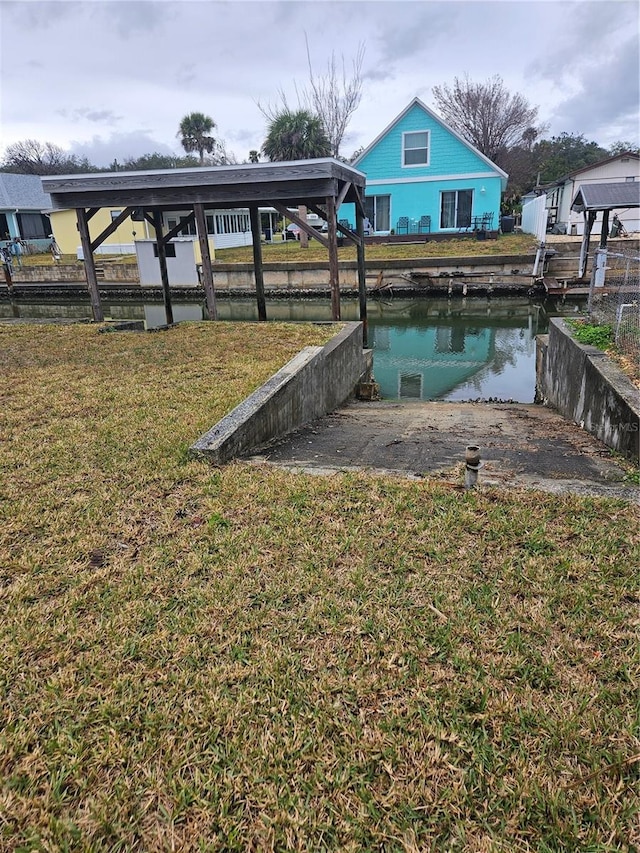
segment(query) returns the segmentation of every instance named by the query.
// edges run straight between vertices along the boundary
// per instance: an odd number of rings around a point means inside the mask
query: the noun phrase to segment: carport
[[[42,178],[43,189],[51,195],[52,209],[76,209],[86,275],[94,322],[104,320],[93,253],[116,228],[130,216],[135,221],[147,220],[155,230],[167,324],[174,322],[166,261],[166,245],[188,224],[195,221],[202,259],[202,280],[209,319],[217,319],[216,298],[206,224],[205,211],[232,208],[248,208],[250,214],[257,307],[259,320],[267,320],[264,285],[259,207],[274,207],[328,250],[332,319],[339,320],[341,315],[337,241],[338,232],[357,246],[360,319],[366,324],[366,297],[364,241],[364,202],[365,174],[333,158],[322,159],[168,170],[83,174]],[[91,238],[90,219],[103,207],[125,208],[101,234]],[[289,209],[305,206],[327,222],[327,234],[318,232]],[[356,212],[356,231],[347,228],[337,222],[337,212],[342,203],[354,203]],[[162,212],[188,209],[192,212],[170,231],[163,233]]]
[[[624,183],[616,182],[585,184],[580,186],[572,203],[571,210],[583,213],[585,222],[579,262],[578,278],[583,278],[586,272],[591,232],[598,214],[602,211],[602,222],[599,248],[606,248],[609,230],[609,211],[640,207],[640,189],[638,183],[631,181]]]

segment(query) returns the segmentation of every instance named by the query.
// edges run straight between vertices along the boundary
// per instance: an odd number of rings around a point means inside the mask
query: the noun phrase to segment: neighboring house
[[[207,230],[217,249],[248,245],[252,242],[248,209],[207,210],[206,215]],[[155,233],[147,221],[133,221],[129,217],[96,249],[96,254],[135,254],[134,241],[152,238]],[[76,211],[71,209],[52,211],[50,215],[53,232],[62,253],[81,256]],[[89,221],[91,237],[95,238],[115,220],[124,208],[100,208]],[[270,240],[279,216],[273,208],[260,208],[263,230]],[[189,211],[171,211],[162,213],[164,229],[171,230],[183,219],[189,215]],[[180,232],[182,236],[196,236],[195,223],[190,222]],[[310,224],[320,224],[319,220]]]
[[[6,173],[0,173],[0,241],[6,241],[16,237],[26,241],[49,241],[51,226],[49,218],[45,213],[51,206],[50,195],[43,190],[40,176]]]
[[[134,239],[143,239],[149,236],[149,227],[146,222],[134,222],[129,217],[96,249],[96,254],[135,254]],[[52,231],[62,254],[81,256],[80,238],[77,225],[77,216],[74,208],[64,210],[54,210],[50,212]],[[93,240],[108,227],[118,216],[124,208],[99,208],[89,221],[90,234]]]
[[[365,204],[366,212],[375,233],[454,233],[481,227],[496,229],[500,226],[500,201],[507,182],[508,175],[457,133],[416,97],[351,164],[367,177]],[[354,223],[353,206],[343,205],[337,217]]]
[[[541,188],[546,193],[548,216],[548,230],[582,236],[584,228],[584,218],[581,212],[571,210],[572,205],[581,186],[594,184],[633,183],[637,186],[637,194],[640,198],[640,155],[628,151],[573,172],[556,181]],[[640,231],[639,213],[637,208],[615,210],[628,233]],[[595,234],[600,232],[602,217],[601,213],[596,220],[593,230]]]

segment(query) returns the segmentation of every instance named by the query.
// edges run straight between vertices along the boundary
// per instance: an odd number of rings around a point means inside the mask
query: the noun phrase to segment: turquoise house
[[[465,140],[416,97],[351,164],[367,177],[365,204],[367,216],[375,233],[421,234],[498,229],[500,222],[500,200],[508,179],[507,174]],[[344,206],[339,213],[339,218],[354,222],[354,214]]]

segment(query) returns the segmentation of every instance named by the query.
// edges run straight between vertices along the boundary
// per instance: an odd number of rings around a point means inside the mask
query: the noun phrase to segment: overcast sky
[[[322,72],[332,51],[350,64],[361,43],[365,47],[363,99],[351,122],[341,153],[346,156],[371,142],[415,95],[433,107],[432,87],[466,75],[478,82],[499,73],[510,91],[519,92],[539,109],[539,119],[549,124],[548,136],[570,131],[607,147],[620,139],[639,144],[639,4],[634,0],[589,0],[583,3],[548,0],[470,0],[377,2],[373,0],[265,0],[258,2],[203,0],[86,0],[77,3],[64,0],[0,0],[0,155],[8,144],[28,138],[53,142],[100,165],[154,151],[183,154],[175,134],[182,116],[196,110],[212,116],[227,147],[241,162],[264,141],[266,121],[257,104],[277,103],[279,89],[296,105],[294,80],[303,85],[308,78],[305,39],[307,34],[315,72]]]

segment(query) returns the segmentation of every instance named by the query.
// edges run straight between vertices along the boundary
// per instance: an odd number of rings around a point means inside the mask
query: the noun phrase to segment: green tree
[[[558,180],[568,174],[577,170],[594,164],[610,156],[608,151],[593,141],[589,142],[581,135],[563,133],[548,140],[543,140],[534,147],[534,154],[536,167],[539,174],[540,183],[546,183]]]
[[[252,163],[258,163],[259,161],[259,153],[257,150],[253,149],[249,151],[249,162]]]
[[[125,159],[123,165],[117,168],[130,171],[143,170],[185,168],[193,167],[198,165],[198,159],[189,155],[181,157],[154,152],[135,158],[131,157]]]
[[[201,167],[203,165],[205,152],[211,154],[216,148],[216,139],[210,135],[212,131],[216,126],[212,118],[200,112],[194,112],[182,117],[177,135],[180,139],[182,146],[187,153],[198,152]]]
[[[627,153],[640,154],[640,146],[630,142],[621,140],[614,143],[609,149],[609,156],[616,156],[620,154]]]
[[[271,161],[285,161],[317,158],[331,156],[331,144],[320,118],[307,110],[301,109],[293,111],[287,109],[276,115],[271,121],[268,127],[267,135],[262,147],[263,154]]]

